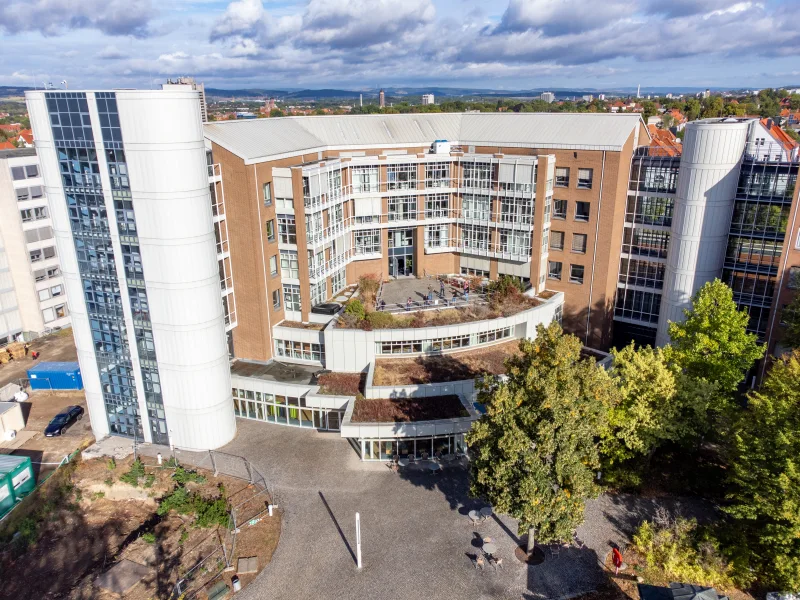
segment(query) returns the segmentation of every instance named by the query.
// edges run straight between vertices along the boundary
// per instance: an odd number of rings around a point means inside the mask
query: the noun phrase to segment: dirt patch
[[[12,597],[55,597],[79,600],[120,598],[93,585],[96,578],[121,560],[129,560],[147,568],[145,577],[123,597],[129,600],[171,597],[178,579],[186,579],[190,590],[198,590],[224,577],[230,585],[230,573],[222,573],[225,557],[223,543],[230,552],[230,532],[225,526],[198,527],[196,514],[158,513],[159,501],[176,489],[175,467],[159,468],[152,459],[145,459],[143,474],[134,485],[125,481],[134,469],[133,457],[121,461],[98,459],[79,461],[59,470],[38,492],[27,499],[32,506],[18,508],[0,530],[0,538],[7,542],[0,549],[0,570],[3,574],[4,593]],[[267,497],[246,481],[199,470],[183,483],[190,494],[211,501],[223,494],[229,511],[233,506],[241,523],[232,565],[238,556],[257,556],[260,570],[269,562],[280,535],[280,514],[268,518],[265,512]],[[15,531],[23,531],[26,544],[11,540]],[[241,577],[244,585],[254,578],[254,574]]]
[[[290,321],[283,321],[277,326],[283,327],[310,330],[321,331],[325,326],[324,324],[312,323],[306,323]]]
[[[77,351],[75,346],[71,328],[67,328],[30,342],[31,351],[36,351],[40,353],[38,360],[33,361],[30,356],[4,364],[0,365],[0,387],[10,383],[18,383],[22,380],[27,381],[27,370],[43,361],[52,362],[66,361],[71,362],[77,361]]]
[[[366,374],[362,373],[335,373],[324,373],[318,376],[317,382],[320,386],[319,393],[324,395],[347,396],[355,396],[361,393],[363,395],[366,378]]]
[[[373,385],[378,386],[406,385],[467,380],[490,374],[495,375],[505,373],[504,363],[506,359],[519,353],[518,341],[510,341],[486,348],[438,356],[431,356],[403,359],[380,359],[376,361]]]
[[[386,399],[356,399],[351,421],[355,423],[398,422],[422,421],[470,416],[456,394],[430,397]]]

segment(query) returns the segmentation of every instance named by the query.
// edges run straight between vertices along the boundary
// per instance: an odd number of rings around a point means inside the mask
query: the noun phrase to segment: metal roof
[[[204,125],[206,137],[250,163],[331,148],[340,149],[374,147],[385,148],[430,145],[433,141],[442,139],[463,145],[578,149],[619,151],[635,129],[642,123],[640,114],[569,113],[428,113],[423,114],[355,115],[307,116],[212,122]]]
[[[29,456],[0,454],[0,476],[4,476],[14,471],[19,468],[21,464],[28,463],[29,465],[31,461]]]

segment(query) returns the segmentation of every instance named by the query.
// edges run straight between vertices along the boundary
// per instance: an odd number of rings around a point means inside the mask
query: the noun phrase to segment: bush
[[[137,487],[139,483],[139,479],[145,476],[145,466],[138,457],[132,464],[130,470],[121,476],[120,475],[120,480],[133,486]]]
[[[107,466],[108,470],[113,470],[117,467],[115,459],[112,456],[107,462]]]
[[[18,534],[13,543],[18,544],[19,549],[26,549],[31,544],[35,542],[38,537],[38,523],[33,517],[26,517],[20,521],[17,530]]]
[[[156,535],[152,532],[146,532],[141,536],[143,540],[144,541],[149,544],[153,544],[156,540]]]
[[[366,319],[366,311],[360,299],[351,299],[347,304],[344,311],[346,315],[350,315],[360,321]]]
[[[660,525],[647,521],[642,523],[633,538],[633,548],[645,559],[645,579],[658,583],[673,581],[684,581],[725,590],[736,586],[744,587],[750,583],[741,573],[736,573],[733,567],[721,557],[717,540],[707,531],[699,530],[695,520],[679,519]]]
[[[227,502],[224,496],[224,488],[220,488],[221,496],[215,499],[207,499],[198,494],[191,494],[184,486],[180,485],[162,499],[157,509],[157,515],[162,516],[167,514],[172,510],[183,515],[195,515],[195,527],[210,527],[216,525],[227,527],[229,523],[229,515],[227,509]]]
[[[397,326],[396,321],[392,314],[384,312],[372,312],[367,315],[367,320],[373,329],[383,329],[392,328]]]
[[[364,304],[370,306],[374,306],[376,298],[380,285],[379,277],[375,274],[368,274],[360,277],[358,282],[360,295]]]
[[[191,470],[187,470],[180,466],[178,466],[172,477],[180,486],[190,482],[201,484],[206,482],[206,477],[197,473],[196,471]]]

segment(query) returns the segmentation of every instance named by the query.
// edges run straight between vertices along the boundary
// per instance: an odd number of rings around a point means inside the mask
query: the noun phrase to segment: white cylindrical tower
[[[720,276],[724,260],[734,199],[738,182],[740,164],[745,148],[749,122],[731,118],[691,122],[686,127],[672,222],[664,290],[659,318],[656,342],[659,347],[669,342],[668,323],[684,320],[683,310],[691,306],[691,298],[705,283]]]
[[[236,428],[232,406],[229,363],[222,303],[199,99],[196,91],[160,90],[156,91],[117,91],[116,95],[150,312],[165,414],[171,445],[189,449],[212,449],[224,445],[234,437]]]

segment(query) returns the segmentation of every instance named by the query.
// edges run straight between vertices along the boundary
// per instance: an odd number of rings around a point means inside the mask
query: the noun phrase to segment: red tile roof
[[[0,124],[0,130],[8,132],[17,132],[22,129],[22,125],[18,123],[11,124]]]
[[[772,135],[773,139],[783,147],[786,152],[791,154],[792,151],[800,145],[785,133],[780,127],[776,125],[772,119],[764,118],[759,123]]]
[[[24,140],[26,144],[33,144],[34,140],[32,130],[30,129],[26,129],[19,132],[19,136]]]
[[[648,129],[651,136],[650,154],[657,156],[670,156],[672,157],[681,155],[682,149],[676,138],[671,131],[664,129],[659,129],[655,124],[649,124]]]
[[[5,141],[4,142],[0,142],[0,150],[12,150],[17,148],[10,142],[6,141]]]

